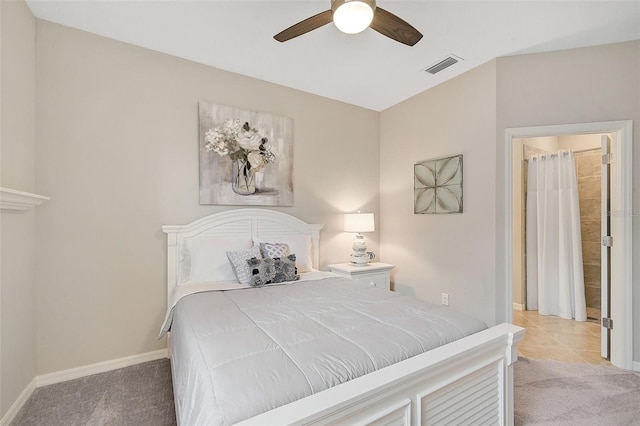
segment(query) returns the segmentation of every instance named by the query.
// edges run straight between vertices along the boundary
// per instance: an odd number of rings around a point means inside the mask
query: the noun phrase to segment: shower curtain
[[[537,155],[530,158],[528,163],[526,217],[527,283],[527,309],[536,310],[543,315],[554,315],[578,321],[586,321],[586,304],[585,299],[578,189],[573,153],[565,151],[551,154]]]

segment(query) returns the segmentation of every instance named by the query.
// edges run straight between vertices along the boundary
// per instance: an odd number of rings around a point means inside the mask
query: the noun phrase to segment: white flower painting
[[[200,204],[237,205],[293,206],[292,158],[292,119],[272,114],[257,112],[201,101],[199,105]]]

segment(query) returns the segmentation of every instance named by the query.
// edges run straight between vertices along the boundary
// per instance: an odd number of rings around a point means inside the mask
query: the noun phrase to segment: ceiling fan
[[[375,0],[331,0],[331,9],[322,12],[304,20],[286,29],[274,36],[277,41],[284,42],[321,27],[333,21],[340,30],[348,34],[354,34],[360,32],[369,27],[387,37],[409,46],[415,45],[423,36],[418,30],[399,17],[377,6]]]

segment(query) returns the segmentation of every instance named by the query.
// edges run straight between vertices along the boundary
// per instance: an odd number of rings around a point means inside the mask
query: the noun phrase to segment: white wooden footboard
[[[525,329],[504,323],[417,356],[246,420],[238,425],[292,425],[315,424],[382,425],[447,425],[452,424],[475,425],[513,425],[513,364],[517,359],[517,344],[524,337]]]

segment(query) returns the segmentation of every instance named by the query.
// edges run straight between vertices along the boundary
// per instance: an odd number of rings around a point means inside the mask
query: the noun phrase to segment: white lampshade
[[[333,13],[333,21],[337,28],[341,31],[348,34],[353,34],[358,33],[366,29],[372,22],[374,14],[375,3],[371,1],[361,0],[335,0],[332,7]]]
[[[355,213],[353,214],[345,214],[344,229],[345,232],[354,232],[358,233],[367,232],[371,232],[375,231],[374,218],[374,213]]]

